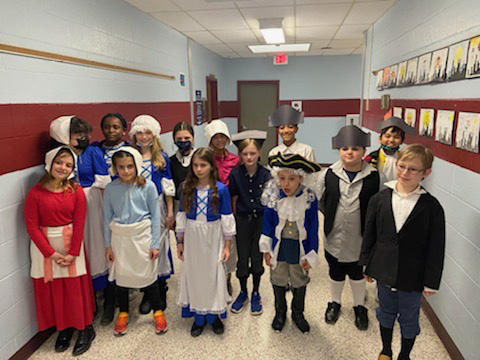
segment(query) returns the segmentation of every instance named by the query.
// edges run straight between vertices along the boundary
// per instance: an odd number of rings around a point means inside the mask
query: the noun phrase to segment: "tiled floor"
[[[273,296],[267,269],[262,279],[261,290],[264,312],[261,316],[253,317],[248,311],[238,314],[228,313],[228,317],[225,321],[225,332],[222,336],[215,335],[208,327],[199,338],[191,338],[190,331],[192,320],[182,319],[176,301],[179,276],[182,270],[180,262],[175,260],[176,273],[169,282],[167,317],[169,331],[163,335],[156,335],[153,328],[151,315],[139,315],[137,310],[140,296],[131,304],[131,321],[126,335],[117,339],[113,334],[113,326],[101,327],[97,320],[94,324],[97,335],[90,350],[80,357],[86,359],[116,360],[127,359],[341,359],[347,360],[368,359],[376,360],[381,347],[378,325],[374,315],[374,310],[377,305],[375,301],[375,287],[369,283],[367,306],[369,310],[370,328],[362,333],[355,328],[350,289],[347,284],[344,290],[341,316],[336,325],[332,326],[325,323],[323,317],[329,297],[326,261],[322,258],[321,265],[311,272],[311,282],[307,288],[306,317],[312,327],[310,333],[302,335],[289,318],[282,333],[276,333],[270,328],[274,313]],[[451,359],[423,313],[421,317],[422,333],[418,338],[412,353],[412,359],[433,359],[438,360]],[[55,334],[30,358],[35,359],[60,359],[71,358],[71,348],[61,355],[54,352]],[[398,354],[400,333],[396,324],[393,345],[394,354]],[[234,285],[234,297],[238,293],[239,285],[235,278]]]

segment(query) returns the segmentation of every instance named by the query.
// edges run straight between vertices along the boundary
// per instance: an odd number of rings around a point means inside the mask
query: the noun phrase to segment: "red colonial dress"
[[[39,332],[55,326],[58,331],[71,327],[81,330],[92,323],[95,306],[94,296],[88,263],[83,243],[83,236],[86,213],[86,202],[85,195],[81,187],[77,185],[74,193],[69,189],[60,193],[51,192],[38,183],[28,193],[25,204],[25,220],[27,231],[32,241],[30,249],[32,261],[31,270],[34,286],[38,326]],[[69,267],[61,267],[49,258],[56,251],[65,255],[69,254],[76,257]]]
[[[235,155],[229,152],[225,149],[224,156],[215,156],[215,159],[218,171],[218,180],[222,183],[228,186],[230,172],[231,172],[233,168],[239,166],[240,162],[239,158]]]

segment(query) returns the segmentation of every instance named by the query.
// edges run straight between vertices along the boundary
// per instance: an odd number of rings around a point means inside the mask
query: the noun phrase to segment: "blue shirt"
[[[106,247],[111,247],[111,235],[110,223],[114,221],[120,224],[132,224],[140,222],[146,219],[150,219],[152,223],[152,242],[150,248],[158,249],[160,242],[160,212],[157,189],[153,182],[146,180],[146,184],[142,187],[135,185],[122,183],[119,178],[107,185],[104,195],[104,234]]]
[[[78,165],[77,170],[77,174],[80,185],[84,188],[91,187],[95,180],[95,175],[105,176],[109,176],[108,171],[108,167],[105,161],[103,153],[98,146],[88,146],[82,153],[78,158],[77,163]]]

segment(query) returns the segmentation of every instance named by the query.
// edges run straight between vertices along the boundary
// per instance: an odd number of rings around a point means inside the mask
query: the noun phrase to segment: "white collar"
[[[192,150],[189,155],[183,156],[179,150],[177,150],[175,154],[178,160],[183,167],[187,167],[190,165],[193,154],[195,151],[195,149],[193,147]]]
[[[407,194],[400,194],[402,193],[398,192],[397,187],[398,180],[392,180],[394,181],[390,181],[384,184],[387,187],[391,189],[397,194],[400,196],[404,197],[416,194],[417,195],[425,194],[428,192],[424,189],[419,185],[418,186],[415,190]]]
[[[365,178],[373,172],[378,170],[370,165],[364,161],[362,161],[362,168],[357,174],[351,183],[354,183],[364,179]],[[335,174],[340,178],[342,179],[348,183],[350,183],[350,181],[344,170],[343,163],[340,159],[338,161],[331,165],[330,167]]]
[[[298,144],[298,140],[296,140],[289,146],[286,145],[282,142],[281,146],[282,145],[285,149],[289,149],[294,147]]]

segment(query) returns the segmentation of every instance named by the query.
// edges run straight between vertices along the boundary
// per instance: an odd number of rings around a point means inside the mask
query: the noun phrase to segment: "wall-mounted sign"
[[[284,65],[288,64],[288,55],[284,54],[278,54],[274,56],[273,60],[273,64],[276,65]]]
[[[203,122],[203,106],[202,101],[201,90],[196,90],[195,93],[196,99],[195,103],[196,115],[196,123],[197,125],[201,125]]]
[[[185,87],[185,75],[184,73],[180,73],[179,76],[180,86]]]

